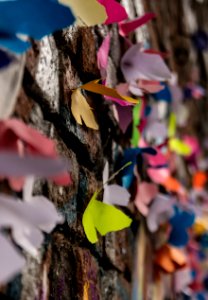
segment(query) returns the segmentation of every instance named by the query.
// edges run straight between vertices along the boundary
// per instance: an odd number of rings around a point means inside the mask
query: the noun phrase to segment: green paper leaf
[[[131,142],[132,146],[137,147],[138,147],[139,140],[140,136],[140,133],[138,127],[140,122],[141,110],[141,100],[139,103],[134,106],[133,111],[133,122],[132,135]]]
[[[140,133],[138,128],[134,126],[133,127],[131,142],[132,146],[134,147],[138,147],[138,145],[140,137]]]
[[[117,231],[121,230],[130,226],[132,219],[130,218],[121,211],[113,206],[99,201],[96,199],[99,192],[95,192],[88,205],[83,215],[82,222],[86,236],[91,243],[96,243],[98,240],[97,231],[103,236],[110,232]]]
[[[133,107],[133,124],[134,126],[138,126],[140,122],[141,108],[141,101]]]

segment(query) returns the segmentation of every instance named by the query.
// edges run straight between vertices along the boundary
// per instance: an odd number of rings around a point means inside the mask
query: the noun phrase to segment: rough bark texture
[[[3,289],[1,298],[18,300],[53,299],[58,300],[81,299],[87,300],[108,299],[130,299],[133,263],[134,241],[134,228],[116,233],[108,234],[107,238],[100,238],[99,244],[91,245],[86,239],[81,222],[83,213],[93,193],[102,183],[102,174],[105,157],[110,161],[112,171],[114,162],[120,148],[125,145],[127,140],[121,133],[113,116],[111,105],[98,95],[86,93],[87,98],[93,108],[100,127],[98,132],[85,127],[77,125],[71,113],[70,106],[70,96],[73,89],[86,82],[100,77],[96,61],[96,52],[107,32],[111,29],[112,35],[112,48],[109,61],[109,84],[115,85],[117,80],[117,69],[121,55],[120,48],[124,46],[118,35],[116,25],[109,27],[101,26],[94,28],[78,28],[74,27],[45,38],[39,43],[33,43],[33,48],[26,54],[26,67],[22,86],[15,111],[15,116],[22,119],[56,141],[59,152],[71,161],[71,173],[74,184],[66,189],[47,182],[37,182],[35,192],[44,194],[52,201],[65,216],[66,222],[56,228],[52,234],[45,237],[45,243],[37,259],[27,256],[27,265],[22,275],[17,276],[8,286]],[[207,73],[203,57],[195,57],[195,62],[187,54],[190,50],[190,40],[181,15],[184,15],[182,4],[183,0],[173,1],[162,0],[158,1],[144,0],[145,10],[157,12],[157,21],[148,27],[152,44],[154,48],[170,51],[169,65],[179,73],[181,82],[185,79],[183,74],[188,74],[188,66],[201,59],[200,65],[206,79]],[[142,11],[141,1],[124,1],[131,18]],[[193,0],[194,12],[202,11],[205,16],[208,8],[207,1],[202,5]],[[146,39],[147,30],[139,30],[137,37]],[[198,17],[198,24],[202,23]]]

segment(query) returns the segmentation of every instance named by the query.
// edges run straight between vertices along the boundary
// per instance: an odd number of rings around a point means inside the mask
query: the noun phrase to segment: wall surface
[[[72,299],[128,299],[130,294],[130,287],[132,263],[132,249],[130,249],[132,234],[130,230],[110,234],[105,238],[100,238],[99,244],[91,245],[86,239],[81,222],[83,213],[92,195],[97,188],[102,186],[102,173],[106,157],[113,168],[114,155],[118,152],[113,150],[126,142],[120,137],[121,133],[113,116],[111,106],[98,95],[87,93],[86,95],[97,119],[100,129],[97,131],[78,125],[72,116],[70,109],[70,97],[73,89],[77,88],[81,84],[100,77],[97,67],[96,52],[106,33],[111,30],[113,37],[111,58],[109,65],[111,77],[116,81],[116,68],[120,60],[119,45],[119,39],[116,27],[107,28],[103,26],[99,28],[78,28],[74,27],[45,38],[39,43],[34,43],[32,49],[26,54],[26,64],[23,83],[14,115],[22,119],[56,141],[59,152],[71,161],[71,173],[73,184],[68,188],[58,187],[51,183],[39,182],[36,185],[35,193],[43,192],[58,208],[66,218],[66,222],[55,229],[51,235],[45,237],[45,242],[38,259],[27,257],[27,266],[24,270],[22,275],[18,276],[5,290],[8,299],[20,299],[24,300],[47,299],[67,300]]]

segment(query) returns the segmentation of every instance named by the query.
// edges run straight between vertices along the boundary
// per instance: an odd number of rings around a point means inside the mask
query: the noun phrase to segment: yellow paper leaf
[[[99,80],[95,80],[81,86],[82,89],[95,93],[111,97],[123,100],[131,103],[136,104],[139,102],[138,100],[130,97],[121,95],[114,89],[110,88],[98,83]]]
[[[83,120],[86,126],[93,129],[97,130],[99,128],[91,109],[85,98],[82,94],[80,90],[81,89],[77,89],[72,93],[71,100],[71,110],[74,117],[78,124],[82,125],[83,124],[82,121]]]
[[[168,134],[169,138],[172,137],[174,137],[176,132],[176,116],[173,112],[170,114],[169,123],[168,130]]]
[[[130,218],[121,211],[113,206],[96,200],[97,192],[95,192],[88,205],[83,215],[82,222],[86,236],[91,243],[96,243],[98,240],[97,231],[103,236],[110,232],[117,231],[129,227],[132,221]]]
[[[59,2],[70,7],[70,8],[77,19],[77,23],[80,25],[84,25],[85,24],[88,26],[93,26],[99,24],[103,24],[107,18],[107,15],[104,6],[103,6],[96,0],[59,0]]]
[[[205,233],[206,231],[207,233],[208,227],[208,221],[207,214],[203,214],[201,217],[197,217],[194,224],[193,228],[194,232],[195,233],[199,235],[201,235]]]
[[[189,156],[191,154],[191,150],[190,146],[181,140],[176,138],[171,138],[169,141],[169,146],[170,150],[178,154],[179,155],[185,156]]]

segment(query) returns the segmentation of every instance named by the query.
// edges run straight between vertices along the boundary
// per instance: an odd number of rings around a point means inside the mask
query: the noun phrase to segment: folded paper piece
[[[108,204],[115,205],[124,206],[128,206],[129,200],[131,195],[130,194],[126,189],[116,184],[111,184],[113,185],[107,185],[104,189],[103,202]]]
[[[136,82],[130,82],[132,83],[127,83],[128,87],[128,91],[135,96],[140,97],[144,95],[145,91],[140,88],[138,83]]]
[[[7,283],[14,276],[19,272],[21,271],[24,266],[26,262],[25,260],[19,253],[15,248],[13,244],[1,233],[0,234],[0,243],[1,247],[0,264],[1,268],[0,269],[0,282],[2,285]]]
[[[20,177],[32,175],[43,178],[45,177],[49,178],[58,177],[58,175],[62,174],[67,171],[69,166],[66,161],[56,158],[50,158],[36,155],[24,156],[23,157],[18,154],[14,152],[10,152],[0,151],[0,176],[13,177]],[[67,183],[69,183],[69,177],[68,175]]]
[[[44,237],[41,230],[48,233],[59,223],[63,223],[63,219],[54,206],[48,199],[42,196],[32,196],[32,191],[34,179],[33,178],[29,178],[24,188],[23,195],[23,201],[0,193],[0,229],[8,228],[11,229],[11,233],[15,243],[33,256],[37,256],[39,247],[40,247]],[[25,263],[25,260],[19,253],[12,243],[10,242],[8,236],[7,238],[0,233],[1,254],[0,261],[1,268],[0,269],[0,283],[6,283],[12,276],[21,271]]]
[[[169,176],[162,182],[160,183],[165,187],[167,191],[169,191],[180,194],[181,193],[185,193],[185,190],[179,181],[175,178],[171,176]]]
[[[41,231],[42,230],[48,233],[59,223],[63,223],[63,218],[59,215],[52,203],[44,197],[38,196],[32,201],[24,202],[14,198],[1,194],[0,197],[0,213],[1,217],[0,224],[0,228],[11,228],[13,238],[17,244],[32,255],[36,256],[38,252],[38,249],[43,241],[43,235]]]
[[[158,119],[160,120],[164,120],[166,117],[168,113],[169,105],[166,101],[159,101],[157,102],[158,110]]]
[[[105,100],[113,102],[119,104],[121,106],[128,107],[126,106],[131,106],[134,105],[130,102],[124,101],[114,97],[108,96],[104,96]],[[122,95],[122,97],[128,97],[128,95],[126,96],[127,95]]]
[[[124,7],[115,0],[97,0],[100,4],[104,6],[108,17],[106,21],[105,22],[106,25],[113,23],[117,23],[124,20],[128,18],[128,16]]]
[[[70,7],[72,11],[77,18],[78,25],[83,25],[92,26],[102,24],[107,24],[116,23],[125,20],[128,16],[123,6],[120,5],[117,1],[113,0],[78,0],[59,0],[59,2],[66,5]]]
[[[134,168],[137,162],[137,158],[139,154],[142,154],[147,153],[151,155],[155,155],[157,153],[156,150],[150,147],[145,147],[147,148],[129,148],[125,149],[123,158],[121,162],[121,164],[122,166],[129,162],[132,162],[132,164],[130,165],[122,171],[122,186],[128,189],[131,185],[134,177]]]
[[[9,227],[12,229],[12,235],[16,243],[27,251],[33,256],[37,255],[37,250],[40,246],[43,240],[43,236],[39,228],[47,222],[48,218],[48,211],[41,206],[41,202],[37,203],[37,207],[35,203],[31,204],[27,204],[17,200],[7,197],[3,195],[0,195],[1,219],[0,224],[0,228]],[[56,220],[53,226],[55,226]]]
[[[163,247],[159,249],[156,253],[155,262],[155,264],[161,268],[166,272],[168,273],[172,273],[176,271],[178,269],[185,266],[187,261],[186,258],[185,254],[181,250],[174,247],[172,247],[169,245],[164,245]]]
[[[159,169],[152,168],[148,168],[147,171],[148,176],[149,176],[152,181],[158,184],[162,184],[167,181],[170,175],[170,170],[167,168],[157,168]]]
[[[185,142],[177,138],[172,138],[170,139],[169,140],[169,146],[170,150],[178,154],[179,155],[185,156],[189,156],[190,155],[192,151],[190,146]]]
[[[166,156],[158,149],[157,150],[157,154],[153,156],[154,155],[144,154],[144,155],[147,161],[149,166],[155,168],[168,166],[168,161]]]
[[[190,268],[186,267],[182,269],[176,271],[174,275],[174,287],[176,292],[179,293],[183,292],[186,288],[186,287],[190,285],[193,279],[192,276],[192,272]]]
[[[108,63],[108,59],[110,47],[110,34],[108,34],[104,39],[97,53],[97,64],[100,71],[101,75],[103,79],[105,78],[107,74],[106,70],[107,70]]]
[[[84,89],[84,90],[102,95],[107,96],[114,98],[116,98],[125,102],[128,102],[134,104],[138,103],[138,100],[127,96],[123,96],[119,94],[116,90],[103,85],[98,83],[99,81],[100,80],[95,80],[81,86],[80,88]]]
[[[133,126],[132,130],[132,134],[131,143],[133,147],[138,147],[139,143],[140,133],[138,127],[139,126],[141,113],[142,107],[141,103],[139,103],[135,105],[133,109],[133,122],[132,126]]]
[[[168,136],[169,138],[173,138],[175,136],[176,132],[176,116],[173,112],[170,114],[169,121],[168,132]]]
[[[71,98],[71,107],[72,113],[74,117],[78,124],[82,125],[84,120],[85,125],[90,128],[97,130],[98,130],[99,127],[92,112],[92,110],[84,96],[82,94],[80,89],[75,89],[77,90],[73,91]]]
[[[186,134],[183,138],[183,140],[185,143],[185,144],[189,145],[190,149],[191,147],[191,152],[190,156],[196,156],[200,155],[201,150],[200,147],[199,143],[196,137],[187,135]]]
[[[126,206],[128,205],[130,197],[130,193],[124,188],[123,187],[116,184],[114,184],[108,185],[109,175],[109,165],[107,161],[103,172],[103,181],[104,189],[103,198],[103,202],[109,204],[113,205]]]
[[[193,228],[194,233],[198,235],[202,235],[207,233],[208,229],[208,224],[207,213],[206,213],[201,216],[196,218]]]
[[[129,107],[118,105],[116,105],[116,109],[118,114],[119,121],[119,125],[123,133],[125,133],[132,120],[132,106],[127,106]]]
[[[148,123],[144,131],[147,141],[151,141],[150,142],[155,140],[157,143],[158,139],[160,141],[164,141],[167,137],[168,133],[167,131],[167,127],[165,123],[158,121],[153,121],[153,122]]]
[[[146,80],[161,81],[165,81],[171,78],[171,73],[166,65],[160,55],[155,54],[151,54],[145,53],[141,51],[141,44],[136,44],[131,47],[123,56],[121,62],[121,69],[125,78],[128,83],[135,82],[138,80]]]
[[[57,157],[57,153],[55,149],[55,145],[54,141],[46,137],[38,131],[32,127],[28,126],[22,121],[15,118],[11,118],[11,119],[0,121],[0,150],[6,150],[19,152],[19,149],[23,147],[20,154],[28,153],[38,155],[49,157],[54,158],[52,157]],[[24,144],[20,146],[20,140]]]
[[[144,53],[155,54],[159,55],[163,58],[168,58],[169,57],[169,53],[167,52],[163,52],[152,49],[146,49],[145,48]]]
[[[0,34],[0,47],[4,49],[17,54],[17,55],[21,54],[25,52],[29,49],[31,45],[29,41],[28,43],[28,38],[24,37],[24,38],[22,41],[20,38],[10,34],[5,33],[3,34],[4,35]]]
[[[156,101],[160,101],[170,103],[172,102],[172,95],[169,87],[166,83],[162,82],[161,84],[163,85],[163,89],[162,89],[158,92],[157,93],[153,93],[152,95]]]
[[[121,95],[128,96],[130,95],[129,90],[129,84],[127,83],[119,83],[116,87],[116,91]]]
[[[140,212],[142,215],[147,216],[149,211],[149,209],[148,207],[151,202],[156,196],[158,192],[158,188],[156,184],[145,182],[140,182],[142,183],[138,183],[137,192],[134,202],[137,208]]]
[[[194,213],[190,211],[180,210],[176,207],[175,208],[175,212],[174,216],[170,219],[170,223],[172,227],[169,238],[169,243],[177,247],[181,247],[186,245],[188,241],[189,237],[187,231],[194,223],[195,217]]]
[[[103,24],[107,18],[107,14],[105,8],[96,0],[59,0],[59,2],[65,5],[69,6],[75,16],[76,16],[78,25],[83,25],[92,26],[96,25]]]
[[[24,35],[31,37],[35,39],[40,39],[44,36],[50,34],[59,29],[65,28],[70,25],[74,22],[74,18],[69,8],[66,7],[52,0],[29,0],[17,0],[15,1],[0,1],[0,46],[15,52],[20,53],[24,52],[30,45],[30,43],[24,41],[26,40],[20,38],[19,34]]]
[[[15,178],[17,176],[34,175],[42,177],[46,176],[54,180],[58,184],[67,185],[71,183],[71,179],[67,171],[69,167],[66,163],[60,160],[55,148],[55,143],[51,140],[40,133],[36,130],[28,126],[18,119],[9,119],[4,121],[0,121],[0,147],[2,176],[10,176],[9,181],[12,187],[16,190],[21,190],[24,182],[23,178],[19,179]]]
[[[24,203],[29,203],[27,204],[34,207],[34,208],[43,212],[47,212],[47,216],[42,217],[41,213],[37,216],[36,217],[36,218],[40,218],[38,227],[42,230],[47,233],[50,233],[56,225],[56,224],[63,223],[64,219],[62,216],[51,201],[42,195],[39,195],[33,196],[33,188],[35,180],[35,177],[27,177],[23,190],[23,199]],[[42,218],[43,220],[40,219]]]
[[[163,224],[169,220],[172,215],[173,217],[174,212],[173,205],[173,199],[172,199],[168,196],[166,196],[162,194],[158,194],[152,203],[149,209],[149,212],[147,218],[147,223],[148,229],[152,232],[153,232],[157,231],[160,225]]]
[[[165,88],[164,87],[164,86],[160,84],[161,83],[157,81],[143,80],[139,80],[138,83],[138,87],[141,89],[146,93],[157,93]]]
[[[11,62],[14,58],[10,55],[1,49],[0,50],[0,69],[3,68],[7,67]]]
[[[147,13],[142,16],[132,20],[124,22],[120,22],[119,25],[119,31],[120,35],[125,36],[132,32],[139,27],[147,23],[147,22],[155,17],[155,14],[153,13]]]
[[[202,171],[196,171],[198,172],[194,173],[192,180],[192,184],[193,186],[196,190],[200,190],[203,189],[206,183],[208,178],[206,173]]]
[[[97,200],[97,192],[95,192],[88,205],[83,215],[82,221],[85,233],[88,239],[92,243],[96,243],[98,240],[97,231],[103,236],[110,232],[114,231],[118,231],[128,227],[131,225],[132,220],[126,215],[121,211],[114,207],[114,206],[103,203]]]

